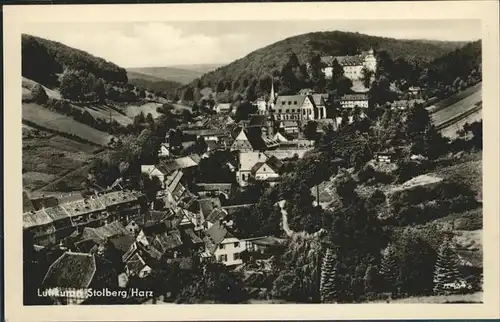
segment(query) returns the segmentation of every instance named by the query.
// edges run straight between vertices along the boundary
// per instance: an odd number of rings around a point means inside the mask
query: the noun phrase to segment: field
[[[104,120],[108,122],[110,118],[116,121],[121,125],[126,126],[133,123],[131,118],[115,110],[111,107],[107,105],[82,106],[73,104],[72,103],[72,107],[78,108],[82,111],[87,111],[96,119],[100,119]]]
[[[163,106],[161,105],[163,104],[150,102],[151,103],[147,103],[140,106],[132,106],[134,105],[127,106],[126,111],[127,116],[132,119],[133,118],[137,115],[138,115],[142,112],[146,117],[148,113],[151,113],[154,119],[161,115],[157,112],[157,108]]]
[[[433,121],[436,126],[443,123],[452,118],[469,110],[474,107],[474,104],[482,100],[482,87],[477,87],[472,93],[459,101],[440,110],[436,112],[431,115]]]
[[[22,105],[22,115],[23,121],[27,121],[31,124],[52,131],[72,136],[74,136],[97,145],[105,146],[109,143],[111,136],[107,133],[102,132],[76,121],[70,117],[56,113],[41,106],[33,103],[23,104]]]
[[[86,162],[90,160],[94,153],[98,148],[89,144],[79,142],[57,135],[46,135],[38,136],[23,137],[23,153],[22,157],[23,171],[23,188],[27,190],[33,190],[38,189],[53,181],[72,170],[81,168]]]
[[[478,199],[482,199],[482,158],[481,153],[477,153],[470,155],[468,159],[463,160],[459,160],[454,164],[449,166],[443,167],[435,171],[435,175],[442,177],[445,179],[461,183],[464,183],[477,193]]]

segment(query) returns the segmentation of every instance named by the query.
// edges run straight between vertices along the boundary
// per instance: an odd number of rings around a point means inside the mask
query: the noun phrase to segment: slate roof
[[[266,162],[267,165],[277,173],[280,172],[282,167],[283,167],[284,163],[276,157],[275,156],[271,156]]]
[[[205,199],[201,199],[197,200],[198,205],[202,215],[206,218],[212,211],[213,209],[221,207],[221,203],[219,198],[203,198]]]
[[[24,190],[23,193],[23,213],[33,211],[35,211],[35,209],[28,195]]]
[[[282,108],[290,106],[291,107],[298,107],[302,106],[304,102],[307,97],[307,95],[286,95],[277,97],[275,108]]]
[[[204,241],[197,235],[196,234],[193,229],[189,228],[188,228],[183,229],[183,230],[185,234],[189,239],[192,243],[197,244],[201,243]]]
[[[262,127],[266,125],[267,116],[265,115],[258,114],[254,114],[250,116],[250,118],[249,122],[247,126],[250,127]]]
[[[102,240],[121,235],[129,235],[130,233],[120,222],[116,221],[106,225],[95,228],[85,227],[83,231],[83,235],[87,238],[100,239]]]
[[[316,106],[325,106],[325,95],[329,96],[327,95],[329,94],[311,94],[313,95],[309,95],[312,97],[313,101]]]
[[[74,243],[75,248],[80,252],[83,253],[91,253],[92,249],[97,246],[97,244],[94,240],[90,239],[84,239]]]
[[[232,184],[230,183],[197,183],[196,185],[199,190],[202,191],[226,191],[226,192],[231,190]]]
[[[89,287],[93,279],[96,272],[96,265],[95,256],[87,254],[66,252],[53,263],[49,268],[42,283],[43,286],[48,288],[52,287],[71,288],[80,289]]]
[[[205,232],[205,236],[204,240],[208,251],[213,254],[217,248],[220,243],[227,237],[231,235],[230,234],[226,228],[220,223],[215,223]]]
[[[222,208],[216,208],[211,211],[211,213],[205,218],[207,222],[214,223],[215,223],[219,221],[219,220],[223,220],[228,214],[227,211]]]
[[[120,235],[112,237],[109,240],[115,247],[123,253],[124,253],[130,249],[131,245],[135,242],[135,238],[134,236],[129,234],[130,235]]]
[[[33,206],[36,210],[39,210],[45,208],[53,207],[58,205],[59,203],[58,199],[54,197],[40,197],[42,198],[31,199],[31,202]]]
[[[172,250],[182,245],[183,243],[181,238],[181,234],[179,230],[172,230],[155,236],[152,243],[152,246],[162,253]]]
[[[190,168],[198,165],[201,159],[201,157],[200,156],[196,154],[192,154],[192,155],[184,157],[178,158],[174,160],[167,162],[161,162],[157,167],[160,171],[166,174],[172,173],[173,172],[177,170]]]
[[[126,262],[126,266],[131,275],[137,275],[146,265],[146,263],[144,259],[137,253],[136,253]]]
[[[239,170],[242,171],[251,171],[252,167],[257,163],[260,162],[264,162],[269,158],[264,154],[265,153],[252,151],[253,152],[240,152],[239,155]]]

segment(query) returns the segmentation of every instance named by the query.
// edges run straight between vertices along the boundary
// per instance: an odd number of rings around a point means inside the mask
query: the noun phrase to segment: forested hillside
[[[224,88],[233,90],[237,88],[244,89],[252,79],[258,79],[272,75],[277,76],[288,60],[284,59],[294,52],[301,64],[306,64],[314,55],[348,55],[372,48],[378,51],[385,51],[394,59],[401,57],[413,64],[421,65],[427,63],[452,51],[464,44],[460,42],[445,42],[413,40],[402,40],[372,36],[356,33],[334,31],[330,32],[314,32],[288,38],[255,51],[246,56],[201,77],[201,82],[203,86],[217,87],[220,82],[224,82]],[[196,88],[199,80],[195,80],[190,87]]]
[[[468,44],[462,47],[432,61],[425,72],[422,76],[423,80],[429,85],[429,87],[435,89],[434,94],[442,99],[450,94],[455,93],[481,81],[482,75],[482,43],[480,40]]]
[[[137,87],[143,88],[151,92],[156,93],[156,92],[163,93],[173,94],[182,84],[178,82],[169,80],[163,79],[159,77],[149,75],[136,72],[129,71],[127,72],[128,78],[128,82],[133,85]]]
[[[92,55],[84,51],[67,46],[61,43],[29,35],[22,34],[22,76],[33,80],[48,86],[56,86],[58,81],[57,74],[63,73],[65,69],[82,70],[92,74],[96,77],[108,82],[114,82],[127,83],[127,74],[125,69],[103,59]]]

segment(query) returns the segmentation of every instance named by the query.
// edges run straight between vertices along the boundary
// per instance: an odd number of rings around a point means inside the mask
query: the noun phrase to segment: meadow
[[[111,137],[108,133],[102,132],[76,121],[70,117],[56,113],[35,103],[22,103],[22,114],[23,122],[27,121],[29,125],[39,127],[58,134],[72,136],[96,145],[105,146],[109,143]]]
[[[66,138],[59,135],[45,135],[28,135],[23,138],[23,153],[22,157],[23,173],[23,188],[30,191],[38,189],[59,178],[69,172],[80,168],[89,161],[92,157],[99,149],[95,146]]]

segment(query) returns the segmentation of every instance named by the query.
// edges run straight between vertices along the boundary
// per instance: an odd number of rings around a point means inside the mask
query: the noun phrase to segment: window
[[[287,109],[286,108],[285,113],[289,113],[289,111],[291,110]]]
[[[291,105],[292,102],[290,101],[288,101],[288,105]]]
[[[223,255],[219,255],[218,260],[219,262],[223,262],[227,261],[227,255],[225,254]]]
[[[292,109],[291,112],[294,113],[295,113],[295,109]]]
[[[235,248],[239,248],[240,246],[240,242],[235,242],[234,245]]]
[[[224,249],[225,247],[225,245],[224,244],[220,244],[219,247],[219,249]]]
[[[297,101],[294,101],[294,105],[297,105]]]
[[[234,253],[233,256],[233,260],[235,260],[235,261],[240,259],[240,253]]]

